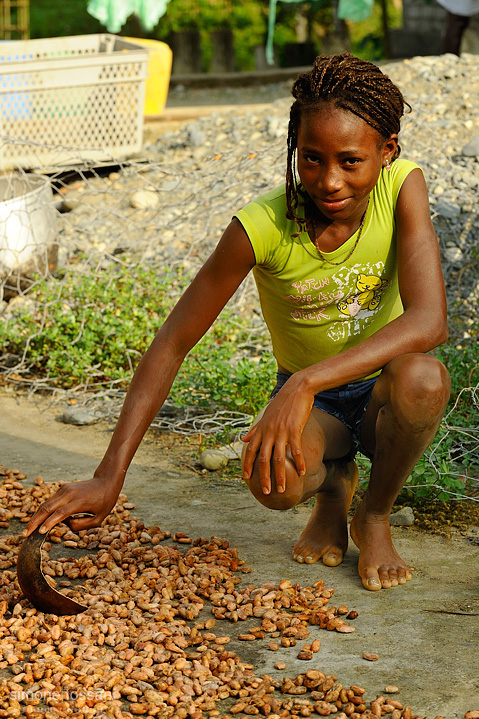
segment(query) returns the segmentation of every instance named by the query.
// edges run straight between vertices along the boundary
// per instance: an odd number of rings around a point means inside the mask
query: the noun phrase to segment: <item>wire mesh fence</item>
[[[0,175],[0,255],[1,291],[0,338],[3,346],[0,367],[3,381],[22,391],[48,393],[54,403],[74,402],[103,418],[117,418],[128,382],[140,356],[164,318],[155,306],[155,295],[161,286],[163,310],[171,308],[183,289],[185,278],[193,276],[210,254],[235,211],[254,197],[283,182],[286,158],[285,138],[290,100],[281,99],[271,105],[271,113],[240,112],[215,113],[160,136],[128,160],[89,161],[88,150],[51,145],[47,147],[49,156],[70,154],[68,165],[14,167]],[[439,131],[434,135],[435,153],[431,155],[431,121],[426,113],[407,116],[402,135],[405,156],[422,164],[432,192],[432,215],[440,240],[454,329],[452,343],[457,356],[462,344],[469,347],[477,325],[476,305],[479,292],[477,213],[472,185],[462,196],[462,211],[453,210],[462,189],[456,178],[460,166],[462,182],[469,167],[457,159],[450,135]],[[468,382],[448,410],[437,438],[410,485],[417,493],[426,488],[430,496],[479,501],[479,374],[471,364]],[[228,429],[233,440],[250,426],[252,415],[238,407],[237,412],[206,401],[199,405],[185,399],[181,406],[168,399],[152,426],[184,434],[218,435]],[[226,360],[232,367],[246,356],[256,363],[269,352],[269,342],[252,277],[248,277],[228,304],[228,334],[242,336],[236,351]],[[125,370],[119,375],[109,371],[116,358],[105,358],[97,352],[112,339],[117,342]],[[434,190],[454,176],[455,197]],[[26,138],[1,137],[3,144],[25,146]],[[92,340],[87,338],[94,322],[101,327]],[[30,141],[29,156],[35,156],[36,143]],[[144,301],[136,304],[130,299],[144,294]],[[125,278],[131,281],[125,302]],[[129,339],[141,333],[143,344]],[[82,361],[86,370],[75,372]],[[40,155],[46,147],[38,145]]]
[[[91,319],[87,311],[89,304],[97,302],[96,310],[101,313],[101,303],[111,301],[111,286],[121,274],[135,275],[142,270],[168,283],[168,306],[172,306],[184,287],[172,280],[172,273],[180,271],[193,276],[211,252],[234,211],[252,197],[253,192],[242,179],[245,174],[261,177],[261,169],[252,167],[255,154],[247,147],[241,157],[214,152],[193,167],[190,153],[172,147],[171,157],[160,160],[143,155],[136,159],[98,163],[85,160],[89,150],[49,146],[49,154],[70,152],[68,167],[54,165],[31,172],[18,166],[0,176],[0,235],[4,240],[0,256],[2,307],[3,353],[0,370],[5,380],[31,392],[48,392],[54,401],[72,398],[80,404],[97,408],[102,416],[116,416],[125,390],[125,379],[108,379],[103,367],[89,366],[82,381],[63,386],[56,373],[44,367],[39,373],[36,351],[32,361],[32,347],[52,331],[51,322],[60,312],[76,314],[77,334],[74,338],[58,337],[59,348],[67,355],[79,345]],[[171,413],[168,403],[154,425],[187,433],[215,431],[219,424],[246,427],[252,416],[241,412],[223,414],[192,407]],[[266,345],[266,331],[260,315],[253,282],[249,277],[228,305],[232,314],[248,322],[249,352],[257,357]],[[105,283],[105,296],[72,298],[68,285],[74,277],[96,285]],[[267,149],[268,160],[278,168],[277,185],[281,179],[283,142],[273,141]],[[126,353],[131,374],[139,358],[126,339]],[[27,333],[19,343],[11,338],[26,319],[30,320]],[[142,327],[142,332],[151,338],[160,321],[157,315],[151,327]],[[15,144],[16,138],[3,137],[4,143]],[[31,143],[31,155],[35,153],[35,143]]]

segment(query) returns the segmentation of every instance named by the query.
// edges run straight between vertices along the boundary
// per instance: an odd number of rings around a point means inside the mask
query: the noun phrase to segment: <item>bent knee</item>
[[[443,413],[450,395],[450,379],[448,371],[438,359],[430,355],[424,354],[409,354],[398,358],[389,363],[387,370],[391,377],[391,399],[396,406],[401,407],[413,416],[417,417],[418,421],[422,421],[425,416],[430,417]]]
[[[286,487],[284,492],[277,492],[273,466],[271,469],[271,490],[268,495],[264,493],[260,480],[260,474],[256,463],[255,463],[252,475],[246,482],[253,496],[264,506],[270,509],[281,510],[287,510],[293,508],[301,501],[303,492],[302,484],[302,480],[293,468],[287,468],[286,479]]]
[[[301,493],[292,489],[287,486],[284,492],[278,492],[275,487],[274,476],[272,479],[272,488],[269,494],[264,493],[258,477],[254,475],[247,482],[249,488],[254,497],[264,506],[270,509],[279,510],[287,510],[296,506],[301,501]]]

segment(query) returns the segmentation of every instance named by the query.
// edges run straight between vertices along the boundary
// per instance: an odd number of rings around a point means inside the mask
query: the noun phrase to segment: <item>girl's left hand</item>
[[[304,475],[306,470],[305,461],[302,448],[301,436],[313,405],[314,395],[305,389],[298,372],[292,375],[266,407],[260,418],[241,440],[248,443],[245,454],[243,466],[243,475],[246,480],[250,478],[253,471],[253,466],[257,455],[261,486],[264,494],[270,494],[272,488],[271,477],[271,459],[273,463],[276,489],[280,494],[286,489],[286,452],[289,447],[294,464],[299,475]]]

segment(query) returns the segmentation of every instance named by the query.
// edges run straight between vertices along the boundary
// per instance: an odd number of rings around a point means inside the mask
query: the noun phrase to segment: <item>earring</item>
[[[389,157],[386,161],[386,165],[385,167],[387,171],[390,171],[391,167]]]

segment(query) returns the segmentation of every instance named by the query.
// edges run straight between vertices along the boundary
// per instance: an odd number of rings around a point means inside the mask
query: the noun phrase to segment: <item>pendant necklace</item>
[[[342,260],[338,262],[334,262],[326,258],[321,251],[318,246],[316,238],[317,228],[316,224],[314,219],[311,219],[311,223],[314,235],[315,238],[313,242],[319,255],[323,261],[328,263],[332,265],[340,265],[346,262],[350,259],[356,248],[360,240],[363,230],[365,222],[367,212],[369,205],[370,198],[368,198],[368,202],[365,210],[362,216],[358,231],[357,237],[355,242],[352,248],[346,257]]]

